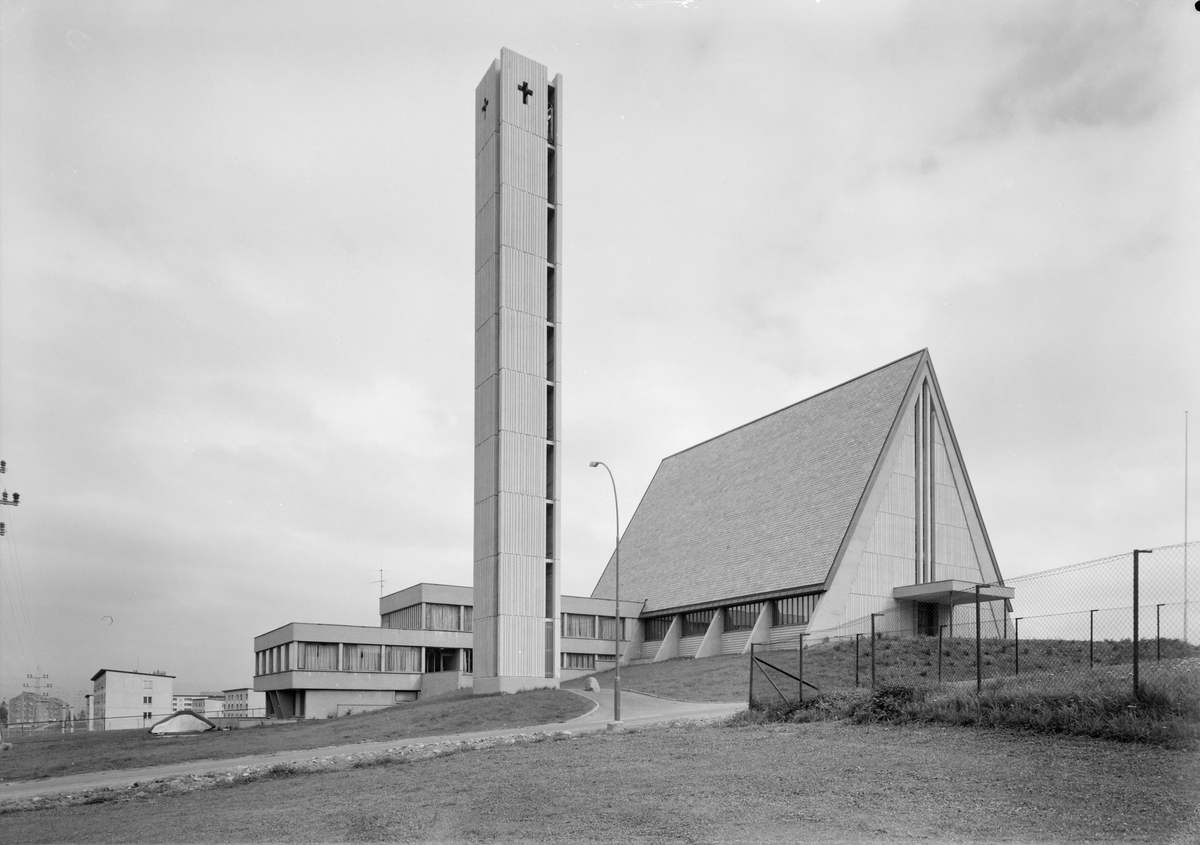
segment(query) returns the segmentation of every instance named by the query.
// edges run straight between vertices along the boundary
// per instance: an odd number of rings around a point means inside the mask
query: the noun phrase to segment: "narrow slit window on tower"
[[[546,320],[549,322],[557,322],[557,313],[556,308],[557,302],[555,269],[551,266],[547,268],[547,287]]]
[[[556,92],[554,85],[549,85],[547,89],[547,141],[551,144],[555,143]]]
[[[546,374],[546,379],[552,382],[556,380],[555,339],[555,331],[553,326],[547,326],[546,334],[547,340],[546,359],[547,363]]]
[[[555,213],[555,209],[551,207],[547,209],[547,262],[551,264],[557,263]]]
[[[547,407],[546,426],[546,440],[555,440],[555,386],[552,384],[547,386],[547,396],[546,403]]]
[[[549,204],[556,204],[556,159],[555,150],[552,148],[548,150],[547,171],[547,200]]]
[[[546,537],[545,556],[547,559],[555,557],[555,549],[554,512],[554,504],[551,502],[546,504]]]
[[[554,446],[551,442],[546,444],[546,493],[545,498],[549,500],[555,499],[555,463]]]

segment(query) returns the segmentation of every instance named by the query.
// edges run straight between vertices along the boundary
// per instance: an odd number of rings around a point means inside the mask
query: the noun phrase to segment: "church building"
[[[380,599],[380,627],[290,623],[255,638],[255,690],[266,692],[268,716],[324,717],[470,688],[481,695],[557,686],[560,681],[625,663],[743,653],[753,644],[793,640],[800,634],[831,636],[867,632],[874,614],[886,613],[912,633],[930,633],[982,605],[989,635],[1006,636],[1010,589],[1003,583],[928,350],[922,350],[663,459],[621,538],[621,612],[614,613],[615,560],[610,560],[590,597],[560,596],[561,573],[564,559],[560,534],[561,506],[563,81],[541,65],[504,48],[475,88],[475,296],[473,585],[419,584]]]

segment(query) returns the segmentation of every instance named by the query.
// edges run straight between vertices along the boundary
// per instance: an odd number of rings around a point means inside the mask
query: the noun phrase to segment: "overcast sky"
[[[380,568],[388,593],[420,581],[472,583],[473,89],[503,45],[564,74],[564,591],[588,595],[612,550],[614,505],[607,477],[588,460],[613,467],[625,523],[664,456],[928,346],[1002,572],[1006,577],[1183,539],[1184,411],[1191,409],[1192,454],[1200,450],[1200,210],[1200,16],[1189,2],[586,2],[12,2],[3,4],[0,176],[0,453],[23,503],[0,514],[10,530],[0,543],[0,695],[12,697],[31,674],[43,674],[76,704],[98,668],[166,670],[184,692],[252,684],[252,637],[292,621],[377,625]]]

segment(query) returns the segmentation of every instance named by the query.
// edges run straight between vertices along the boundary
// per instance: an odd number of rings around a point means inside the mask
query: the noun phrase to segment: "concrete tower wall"
[[[549,83],[545,67],[505,49],[476,89],[476,282],[474,598],[474,690],[482,694],[557,685],[559,674],[558,458],[561,432],[558,423],[561,336],[558,319],[560,305],[561,157],[558,141],[561,76]]]

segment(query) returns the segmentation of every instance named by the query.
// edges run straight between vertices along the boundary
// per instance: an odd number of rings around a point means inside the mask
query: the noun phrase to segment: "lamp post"
[[[620,662],[621,658],[620,643],[621,625],[619,581],[620,566],[619,551],[620,532],[619,509],[619,503],[614,478],[610,468],[602,461],[590,461],[589,466],[593,468],[601,465],[609,474],[614,496],[614,508],[616,521],[615,570],[615,587],[614,594],[615,616],[614,645],[614,690],[613,694],[614,708],[614,720],[612,726],[617,727],[622,726],[620,695]]]

